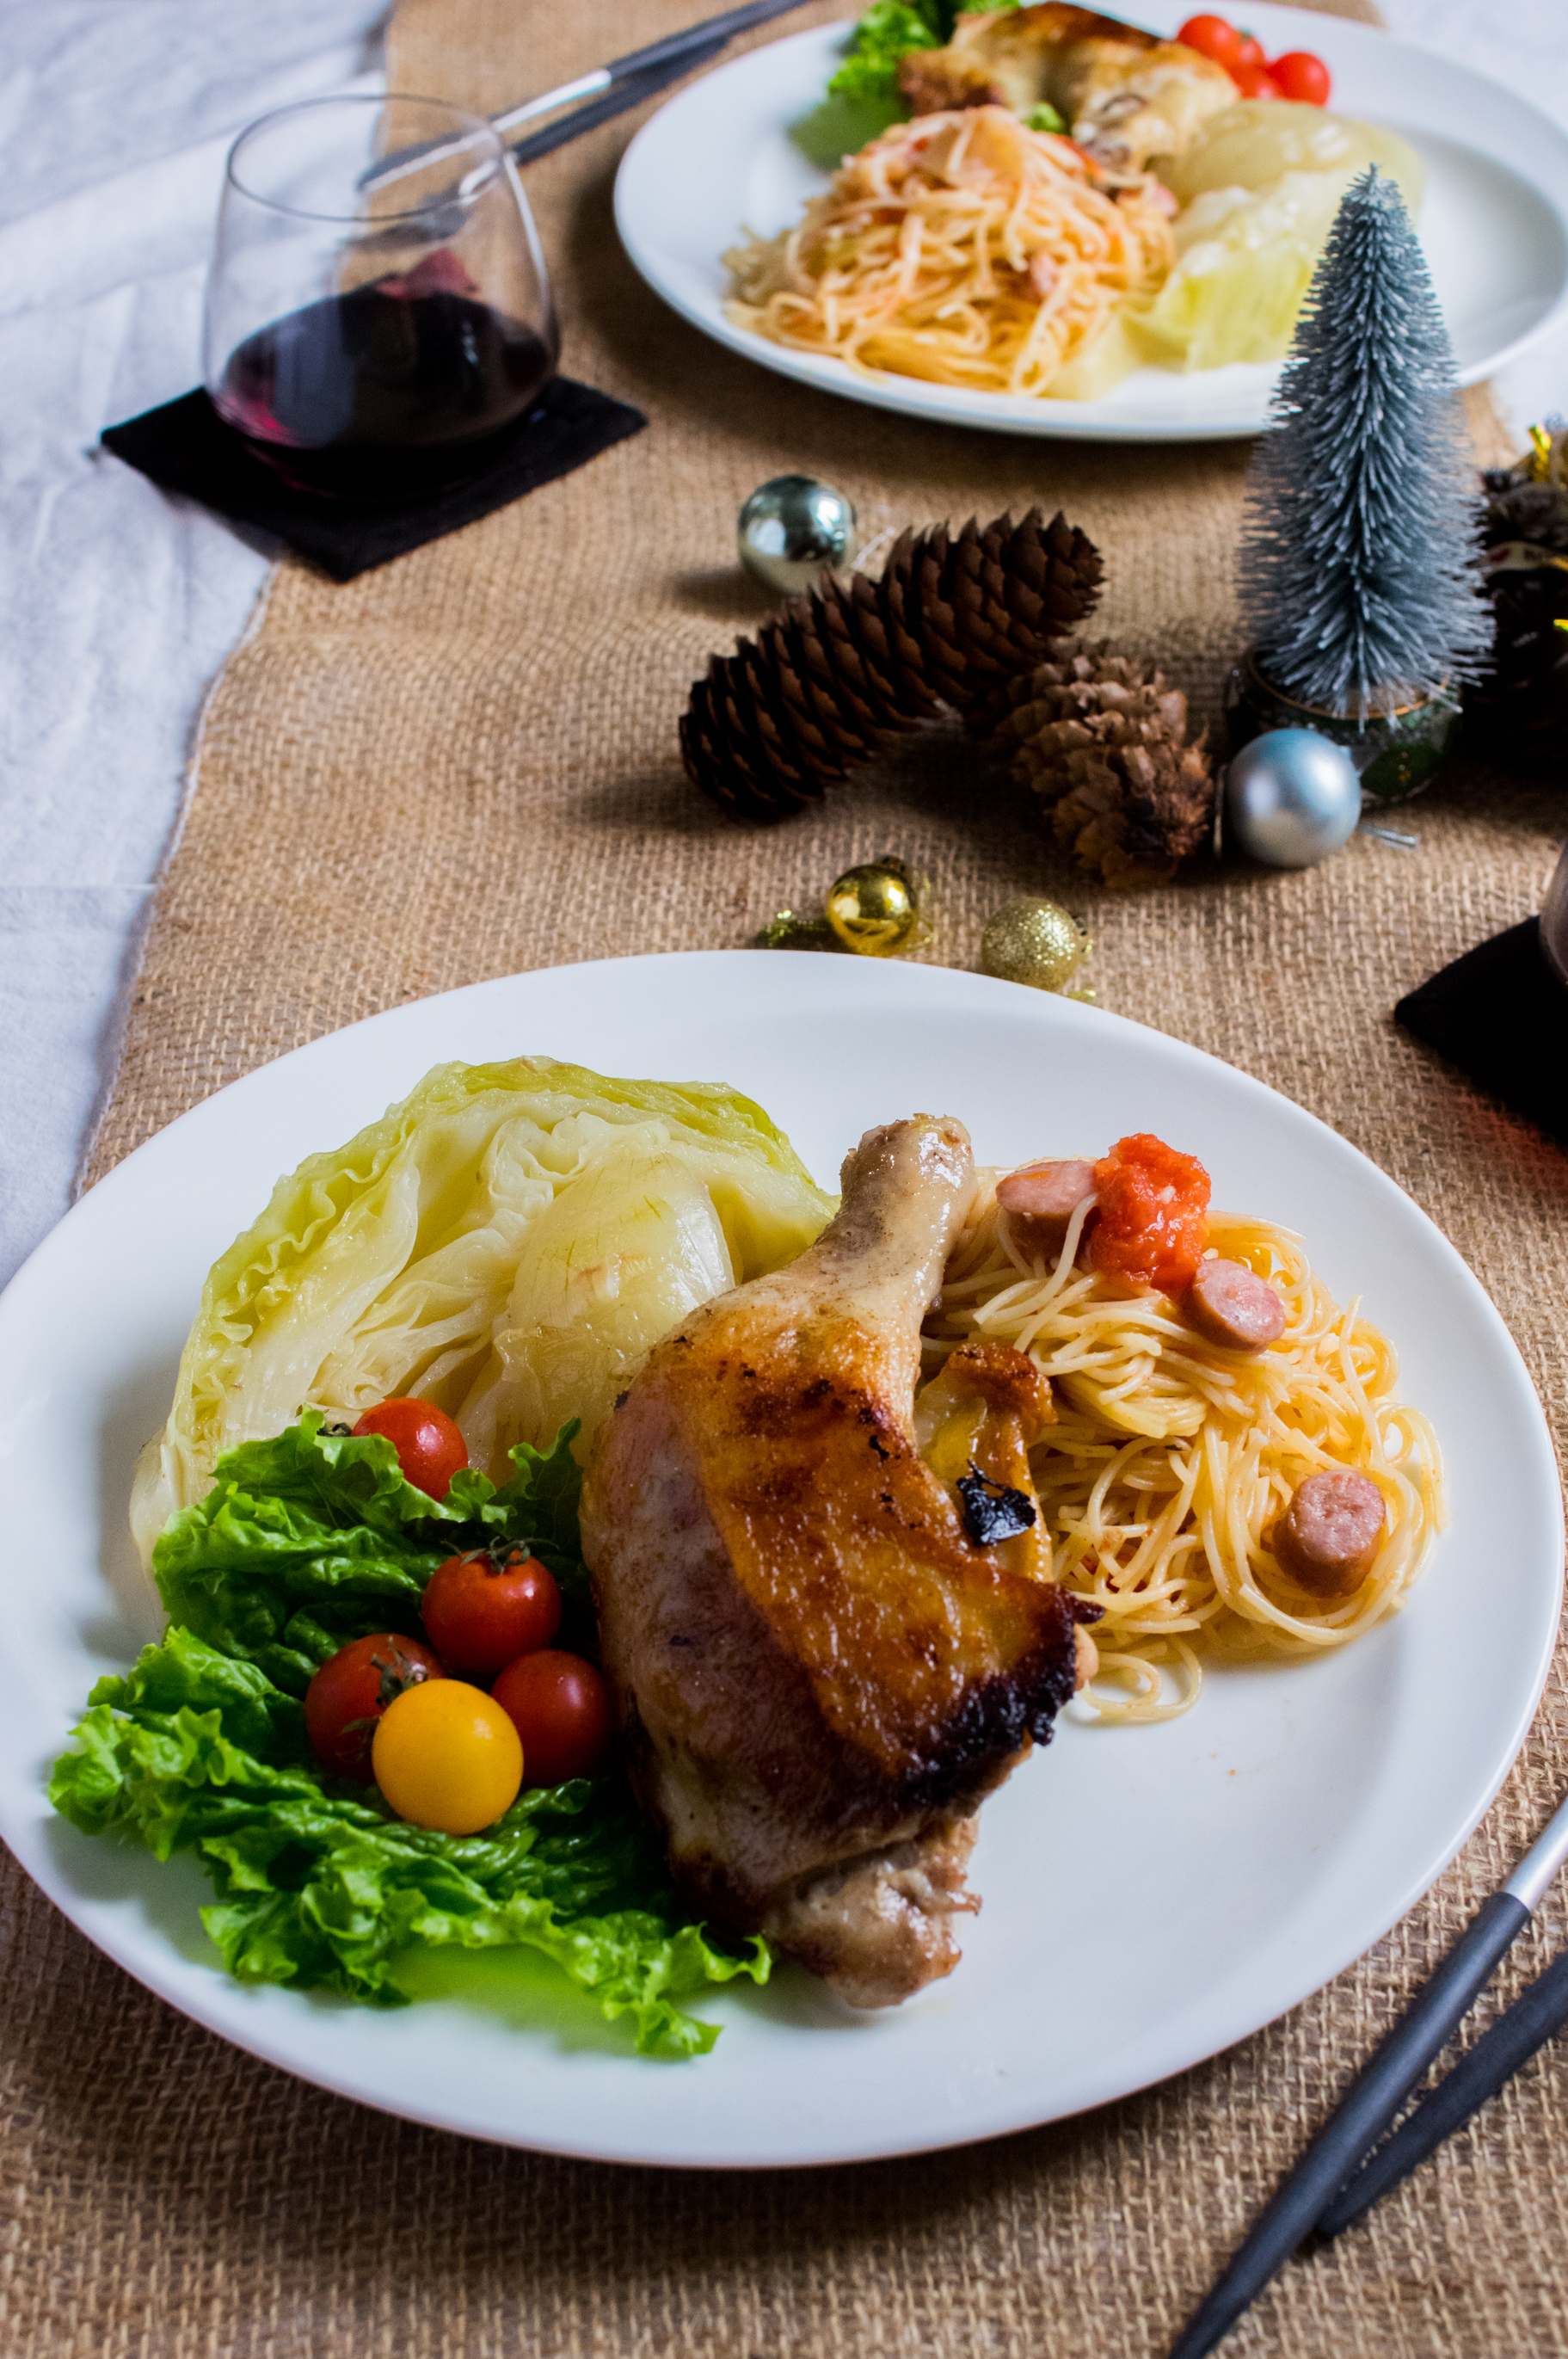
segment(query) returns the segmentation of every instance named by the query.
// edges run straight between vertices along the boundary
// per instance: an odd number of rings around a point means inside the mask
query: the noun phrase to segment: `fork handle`
[[[749,0],[749,4],[674,33],[611,62],[606,70],[613,82],[654,69],[715,40],[723,43],[744,31],[803,5],[803,0]]]

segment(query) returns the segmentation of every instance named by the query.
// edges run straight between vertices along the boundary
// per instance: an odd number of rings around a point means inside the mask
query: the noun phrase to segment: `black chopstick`
[[[1557,1957],[1370,2158],[1355,2178],[1340,2190],[1315,2223],[1314,2238],[1325,2243],[1341,2233],[1412,2170],[1509,2081],[1529,2059],[1568,2024],[1568,1953]]]
[[[514,163],[521,168],[548,154],[637,105],[719,54],[726,45],[728,36],[721,36],[696,49],[687,49],[665,63],[617,83],[602,96],[542,129],[510,145]]]
[[[1444,2046],[1568,1856],[1568,1806],[1565,1800],[1501,1890],[1491,1895],[1352,2084],[1255,2223],[1224,2275],[1173,2345],[1169,2359],[1204,2359],[1320,2222],[1336,2220],[1341,2190],[1371,2152],[1412,2088]],[[1459,2093],[1476,2093],[1448,2125],[1453,2126],[1492,2091],[1480,2084],[1507,2054],[1515,2060],[1498,2073],[1497,2086],[1552,2032],[1550,2026],[1527,2042],[1522,2000],[1510,2014],[1521,2018],[1507,2039],[1498,2039],[1510,2017],[1501,2020],[1449,2079],[1464,2077]],[[1568,2017],[1568,1981],[1553,1982],[1540,2019],[1561,1995]],[[1450,2085],[1445,2081],[1390,2144],[1390,2150]],[[1400,2152],[1410,2157],[1396,2177],[1421,2158],[1414,2134]],[[1490,2042],[1488,2063],[1479,2072],[1471,2068]],[[1342,2225],[1367,2207],[1358,2201]],[[1369,2203],[1392,2177],[1367,2193]]]

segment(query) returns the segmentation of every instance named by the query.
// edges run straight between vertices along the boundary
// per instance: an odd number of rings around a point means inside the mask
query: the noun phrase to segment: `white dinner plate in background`
[[[1205,440],[1255,433],[1263,427],[1277,365],[1249,363],[1185,375],[1145,366],[1092,403],[993,395],[852,368],[838,359],[790,351],[730,321],[723,307],[729,285],[721,256],[747,226],[764,237],[791,223],[827,180],[792,143],[788,128],[820,101],[850,28],[848,22],[795,34],[714,69],[666,103],[630,144],[614,190],[617,228],[634,266],[662,298],[703,332],[767,368],[857,401],[950,424],[1049,437],[1132,440]],[[1422,154],[1429,176],[1419,226],[1465,385],[1485,381],[1547,333],[1568,309],[1568,132],[1513,92],[1436,53],[1353,21],[1256,0],[1244,16],[1271,56],[1297,49],[1318,52],[1332,71],[1334,111],[1397,130]],[[1185,0],[1149,0],[1134,13],[1147,28],[1171,35],[1189,12]]]

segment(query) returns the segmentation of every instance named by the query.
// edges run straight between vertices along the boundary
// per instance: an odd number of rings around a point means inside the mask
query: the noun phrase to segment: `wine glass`
[[[559,342],[537,234],[508,150],[487,122],[434,99],[393,94],[302,101],[264,116],[240,135],[229,156],[205,304],[204,378],[215,408],[258,457],[293,485],[342,500],[416,499],[479,474],[555,371]]]

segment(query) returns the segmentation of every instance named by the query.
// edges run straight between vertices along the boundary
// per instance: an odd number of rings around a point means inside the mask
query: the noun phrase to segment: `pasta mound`
[[[1254,1218],[1210,1213],[1208,1245],[1277,1288],[1288,1318],[1278,1342],[1251,1353],[1206,1343],[1165,1294],[1130,1291],[1075,1259],[1088,1201],[1077,1209],[1054,1266],[1022,1255],[997,1214],[992,1174],[947,1265],[941,1301],[925,1331],[928,1372],[960,1343],[981,1337],[1027,1352],[1052,1380],[1060,1417],[1029,1451],[1029,1467],[1052,1552],[1054,1579],[1103,1609],[1094,1631],[1101,1666],[1088,1697],[1105,1720],[1162,1720],[1189,1709],[1200,1688],[1203,1662],[1296,1658],[1345,1646],[1401,1607],[1444,1520],[1440,1451],[1427,1419],[1395,1398],[1399,1360],[1390,1341],[1351,1304],[1335,1304],[1292,1233]],[[1272,1552],[1271,1532],[1305,1477],[1325,1468],[1352,1468],[1369,1476],[1384,1497],[1388,1527],[1371,1571],[1351,1595],[1328,1603],[1300,1587]]]
[[[1171,196],[1148,175],[1108,175],[1068,139],[1028,129],[1004,107],[991,105],[919,117],[894,126],[845,163],[797,226],[766,242],[753,237],[724,256],[734,285],[730,319],[788,348],[838,357],[855,366],[994,393],[1039,397],[1098,340],[1125,299],[1152,296],[1174,262]]]

